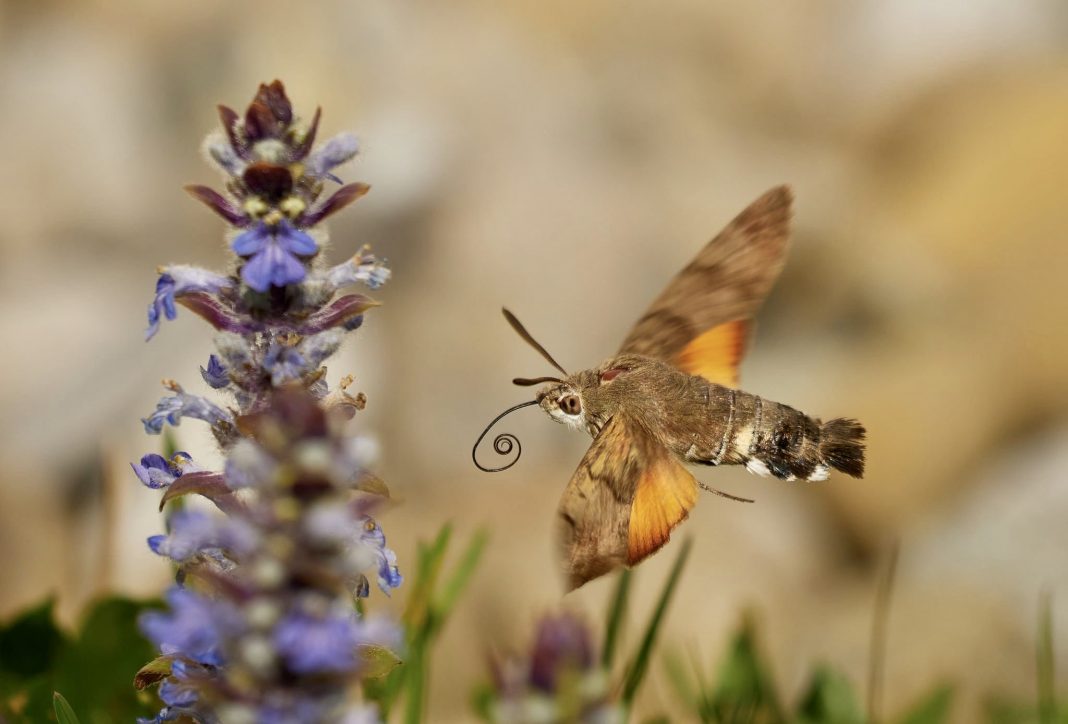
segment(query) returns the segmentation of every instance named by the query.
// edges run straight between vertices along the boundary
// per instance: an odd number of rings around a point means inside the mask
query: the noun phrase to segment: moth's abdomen
[[[687,449],[680,451],[687,460],[708,465],[732,464],[745,466],[751,472],[787,480],[825,480],[832,468],[860,478],[864,469],[864,428],[855,420],[839,418],[823,423],[793,408],[740,391],[709,384],[706,396],[706,424],[700,434],[693,436]]]
[[[735,457],[752,472],[787,480],[824,481],[832,467],[855,477],[862,477],[864,465],[864,428],[855,420],[837,419],[824,423],[788,406],[757,397],[748,429],[735,437]]]

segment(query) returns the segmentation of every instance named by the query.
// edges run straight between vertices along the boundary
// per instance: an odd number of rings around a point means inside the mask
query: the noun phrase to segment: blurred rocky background
[[[180,191],[183,182],[216,183],[197,151],[201,137],[216,124],[215,103],[243,107],[259,82],[281,77],[304,115],[324,106],[323,136],[353,128],[364,152],[341,176],[373,184],[372,193],[333,221],[331,259],[340,260],[368,242],[391,261],[396,277],[329,377],[353,372],[370,401],[358,424],[379,436],[382,474],[402,501],[383,521],[402,566],[414,559],[415,541],[452,519],[461,533],[485,524],[494,532],[490,551],[439,652],[431,698],[436,721],[465,720],[471,682],[482,676],[486,647],[521,647],[535,617],[561,603],[550,535],[557,498],[589,441],[531,412],[510,419],[526,450],[518,467],[493,477],[472,468],[469,447],[487,420],[525,395],[508,380],[550,371],[505,325],[498,310],[506,303],[568,369],[592,365],[611,353],[651,298],[714,232],[766,188],[787,181],[797,193],[795,241],[784,276],[764,309],[743,373],[744,388],[822,416],[855,415],[870,429],[870,462],[866,479],[787,485],[726,469],[698,471],[709,484],[758,499],[753,507],[706,496],[680,533],[695,536],[695,552],[668,622],[664,645],[690,645],[712,662],[747,606],[759,612],[764,642],[788,691],[796,691],[813,661],[826,660],[864,681],[876,579],[896,538],[903,550],[889,621],[886,698],[890,712],[941,679],[959,683],[958,719],[971,722],[989,691],[1030,696],[1034,686],[1034,624],[1040,592],[1053,591],[1055,615],[1068,626],[1068,302],[1068,6],[1058,0],[714,2],[516,2],[184,2],[0,1],[0,337],[5,343],[0,384],[0,617],[53,591],[70,619],[98,592],[155,594],[170,571],[142,542],[160,527],[153,494],[139,486],[126,463],[159,446],[138,423],[160,395],[163,376],[198,390],[211,334],[184,309],[148,346],[141,339],[157,263],[224,264],[222,224]],[[649,609],[675,545],[638,569],[638,610]],[[601,580],[564,600],[564,605],[598,617],[612,583]],[[204,461],[211,441],[191,421],[176,430],[179,445]],[[650,709],[672,709],[671,689],[653,684]]]

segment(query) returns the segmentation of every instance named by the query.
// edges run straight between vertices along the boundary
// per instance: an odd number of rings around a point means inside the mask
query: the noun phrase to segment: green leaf
[[[661,625],[692,547],[692,539],[686,538],[673,566],[656,607],[647,625],[638,651],[626,669],[622,700],[624,706],[628,711],[635,696],[642,683],[647,672],[653,648]]]
[[[394,652],[383,646],[375,644],[364,644],[357,647],[356,657],[361,666],[360,675],[367,678],[379,678],[387,675],[403,662]]]
[[[53,692],[53,704],[58,724],[79,724],[79,721],[73,709],[64,697],[58,692]]]
[[[66,642],[66,638],[54,622],[54,600],[50,598],[42,603],[22,613],[7,625],[0,628],[0,670],[10,680],[28,679],[51,670],[60,651]]]
[[[481,528],[475,534],[462,556],[460,561],[444,586],[440,595],[435,598],[435,622],[439,629],[451,612],[470,579],[481,558],[489,538],[488,532]]]
[[[147,716],[153,713],[152,708],[138,694],[132,683],[145,661],[154,659],[157,653],[154,647],[140,635],[136,622],[139,614],[151,605],[156,606],[158,602],[141,602],[118,597],[99,600],[84,615],[79,635],[60,654],[52,688],[63,692],[75,708],[90,721],[127,721],[137,716]]]
[[[0,701],[0,721],[11,722],[11,724],[35,724],[42,721],[50,721],[54,713],[52,699],[53,695],[52,680],[50,673],[46,673],[25,681],[16,689],[9,694],[10,698],[5,701]]]
[[[804,724],[862,724],[864,719],[852,687],[844,676],[824,666],[817,668],[809,685],[801,699],[799,707],[797,721]]]
[[[898,724],[941,724],[947,721],[950,713],[954,691],[951,685],[940,685],[924,697],[898,720]]]
[[[726,657],[721,664],[718,673],[715,692],[708,698],[713,720],[727,722],[742,721],[783,722],[785,718],[771,675],[759,656],[754,622],[748,615],[743,621],[742,628],[733,639]]]
[[[624,568],[618,576],[616,589],[612,599],[606,624],[605,635],[601,664],[606,671],[611,669],[618,644],[620,633],[626,612],[632,573],[630,569]]]

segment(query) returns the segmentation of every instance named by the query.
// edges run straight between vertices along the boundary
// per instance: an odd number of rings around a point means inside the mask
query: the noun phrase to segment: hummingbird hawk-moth
[[[784,480],[825,480],[832,468],[858,478],[863,475],[865,430],[857,420],[841,418],[823,422],[790,407],[737,389],[738,367],[745,350],[750,322],[782,270],[789,238],[792,193],[782,185],[765,193],[728,224],[669,284],[627,335],[617,354],[596,367],[569,375],[506,309],[503,314],[520,335],[564,376],[516,379],[515,384],[525,386],[547,383],[531,401],[510,409],[489,424],[474,448],[501,416],[526,405],[539,405],[553,420],[588,432],[594,440],[564,491],[557,513],[563,566],[572,589],[621,566],[633,566],[660,549],[697,501],[697,487],[719,493],[696,481],[685,465],[743,465],[751,472]],[[515,437],[504,433],[493,442],[497,453],[510,454]]]

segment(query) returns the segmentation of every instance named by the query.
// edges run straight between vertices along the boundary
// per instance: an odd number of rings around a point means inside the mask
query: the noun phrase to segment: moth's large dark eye
[[[578,415],[581,411],[581,402],[578,396],[574,395],[569,395],[560,399],[558,404],[561,410],[567,414],[572,415]]]

